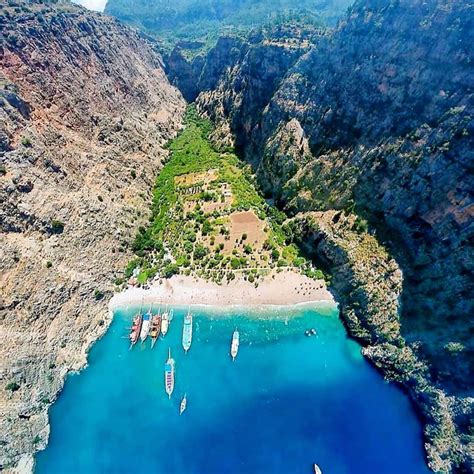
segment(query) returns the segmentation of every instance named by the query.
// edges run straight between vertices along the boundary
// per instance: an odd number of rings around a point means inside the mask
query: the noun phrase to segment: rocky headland
[[[49,431],[47,410],[61,389],[66,372],[84,367],[89,345],[107,329],[109,321],[108,301],[114,290],[114,282],[130,259],[130,246],[138,225],[147,220],[153,180],[167,154],[163,146],[179,129],[185,104],[181,95],[169,82],[164,73],[162,61],[152,45],[115,20],[70,4],[46,4],[17,1],[1,1],[0,6],[1,45],[0,50],[0,254],[0,331],[2,342],[0,350],[0,471],[19,464],[21,469],[31,469],[32,453],[45,447]]]

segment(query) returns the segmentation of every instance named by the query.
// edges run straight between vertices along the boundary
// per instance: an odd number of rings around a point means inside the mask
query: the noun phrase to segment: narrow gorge
[[[211,48],[190,55],[185,41],[170,47],[146,34],[123,25],[119,20],[67,3],[0,0],[2,37],[0,53],[0,194],[1,198],[0,303],[1,365],[0,469],[31,468],[33,453],[46,447],[49,431],[47,411],[60,392],[67,372],[83,368],[88,348],[109,326],[108,300],[122,283],[126,265],[134,258],[137,231],[152,222],[153,183],[168,158],[168,141],[182,129],[187,102],[214,125],[209,137],[217,151],[233,152],[252,167],[252,180],[270,204],[284,213],[291,242],[330,277],[329,288],[337,300],[347,333],[362,346],[362,353],[387,379],[400,385],[413,402],[422,422],[427,463],[434,472],[465,473],[474,471],[472,450],[474,357],[473,242],[474,233],[473,84],[474,11],[471,3],[446,0],[358,0],[333,28],[294,20],[268,25],[240,34],[220,33]],[[140,21],[119,0],[110,0],[105,11],[137,26]]]

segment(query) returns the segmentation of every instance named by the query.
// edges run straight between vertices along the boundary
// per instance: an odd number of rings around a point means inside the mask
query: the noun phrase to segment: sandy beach
[[[118,307],[135,304],[143,304],[198,305],[232,306],[237,305],[255,306],[270,305],[292,305],[302,303],[319,302],[323,301],[334,302],[333,296],[327,289],[324,280],[314,280],[294,271],[284,271],[266,277],[256,289],[253,283],[237,278],[231,282],[220,285],[190,276],[175,276],[170,279],[155,283],[148,289],[131,287],[124,291],[115,295],[111,300],[109,308],[113,310]]]

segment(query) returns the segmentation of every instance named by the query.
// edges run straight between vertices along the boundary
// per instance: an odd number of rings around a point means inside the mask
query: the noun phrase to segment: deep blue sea
[[[167,335],[151,350],[149,341],[130,350],[126,337],[134,309],[117,311],[109,331],[91,350],[87,369],[68,378],[63,392],[50,410],[51,434],[48,448],[37,456],[36,472],[40,474],[95,473],[194,474],[261,473],[312,474],[312,462],[318,462],[324,474],[420,474],[428,472],[423,459],[421,428],[407,397],[395,386],[387,383],[361,356],[359,346],[347,337],[334,305],[322,304],[317,306],[270,309],[264,311],[195,309],[193,342],[190,352],[185,356],[181,343],[184,309],[176,312]],[[164,366],[169,346],[176,361],[176,385],[172,400],[168,399],[164,389]],[[228,352],[234,328],[240,331],[241,344],[237,360],[232,362]],[[185,391],[188,399],[187,410],[179,416],[179,403]],[[305,337],[305,329],[317,328],[318,336]]]

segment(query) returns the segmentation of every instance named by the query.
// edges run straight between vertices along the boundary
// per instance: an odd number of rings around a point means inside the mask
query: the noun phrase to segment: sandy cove
[[[319,302],[323,301],[334,302],[333,296],[327,289],[324,280],[314,280],[294,271],[283,271],[266,277],[256,288],[254,283],[250,283],[242,278],[237,278],[229,283],[225,283],[221,285],[191,276],[175,276],[170,279],[155,283],[148,289],[131,287],[124,291],[115,295],[110,302],[109,306],[112,311],[118,307],[142,303],[146,304],[193,305],[207,305],[226,306],[243,305],[250,306],[273,305],[292,305],[302,303]]]

